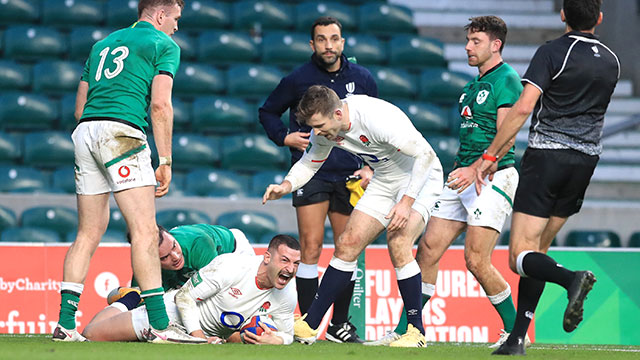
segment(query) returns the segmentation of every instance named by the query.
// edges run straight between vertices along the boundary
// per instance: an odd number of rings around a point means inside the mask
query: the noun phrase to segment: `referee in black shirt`
[[[509,265],[512,270],[520,275],[517,318],[508,340],[492,354],[524,354],[524,337],[546,282],[553,282],[567,289],[569,301],[563,319],[564,330],[571,333],[583,318],[583,301],[597,279],[590,271],[571,271],[558,264],[546,254],[553,239],[569,217],[580,210],[586,190],[602,150],[601,139],[604,115],[620,74],[620,66],[616,55],[594,35],[595,27],[602,22],[601,0],[564,0],[560,18],[566,23],[566,33],[561,37],[545,44],[538,48],[523,78],[524,88],[519,99],[505,118],[490,147],[486,150],[477,173],[476,190],[480,193],[486,176],[495,172],[497,161],[509,149],[505,145],[518,131],[533,111],[528,147],[522,159],[520,181],[515,197],[511,230]]]

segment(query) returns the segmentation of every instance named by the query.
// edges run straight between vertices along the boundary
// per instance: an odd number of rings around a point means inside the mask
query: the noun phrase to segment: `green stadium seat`
[[[307,39],[309,39],[310,35],[309,31],[311,26],[316,19],[322,16],[330,16],[339,20],[344,30],[349,31],[355,29],[357,25],[356,14],[353,7],[339,2],[331,1],[322,1],[318,2],[304,2],[295,6],[296,19],[295,24],[296,30],[303,31],[309,34]]]
[[[219,139],[195,134],[174,134],[172,142],[173,151],[172,152],[173,162],[172,167],[179,170],[188,170],[194,167],[213,167],[220,161],[220,149]]]
[[[566,246],[589,247],[621,247],[620,237],[615,232],[606,230],[596,231],[582,230],[584,231],[574,230],[569,232],[566,239]]]
[[[243,100],[239,98],[230,97],[209,96],[196,98],[193,103],[193,119],[192,126],[199,131],[221,133],[243,133],[250,132],[256,121],[256,114],[249,105]]]
[[[393,36],[389,42],[389,63],[391,66],[410,67],[414,68],[425,67],[442,67],[446,68],[447,64],[444,52],[444,45],[440,40],[414,35],[408,35],[402,34]]]
[[[84,26],[73,27],[69,35],[69,59],[82,61],[82,66],[88,57],[92,46],[98,41],[103,39],[110,34],[110,31],[104,28]]]
[[[234,64],[240,62],[250,62],[256,60],[259,54],[258,46],[254,40],[246,33],[223,30],[211,30],[201,32],[198,38],[198,61],[219,64]]]
[[[201,168],[190,171],[186,176],[185,187],[186,195],[217,197],[226,197],[234,200],[240,197],[245,197],[249,187],[249,180],[247,176],[238,174],[234,172],[208,168]]]
[[[8,59],[0,59],[0,88],[4,90],[23,90],[29,87],[31,83],[31,75],[26,67]]]
[[[91,0],[69,0],[65,1],[57,0],[43,0],[42,9],[42,23],[47,25],[66,28],[70,28],[79,25],[88,25],[99,24],[104,21],[104,7],[102,3]]]
[[[216,220],[216,224],[224,226],[228,228],[237,228],[243,231],[251,243],[255,243],[264,236],[269,234],[278,233],[278,227],[277,220],[271,215],[267,213],[255,211],[235,211],[221,214]]]
[[[294,33],[279,31],[267,33],[262,40],[262,63],[284,65],[298,65],[308,60],[313,52],[309,45],[309,35],[304,33]]]
[[[20,25],[7,28],[4,33],[5,45],[4,56],[8,58],[24,60],[41,60],[45,58],[61,58],[67,53],[67,45],[65,37],[55,29],[51,28],[36,26],[28,26]]]
[[[515,165],[516,169],[520,170],[521,161],[525,151],[528,146],[528,142],[526,141],[522,141],[516,140],[515,145],[514,156],[515,154]]]
[[[52,188],[54,192],[59,192],[71,194],[76,194],[75,181],[75,174],[73,165],[69,166],[64,166],[57,169],[51,174],[52,180]]]
[[[167,229],[171,229],[177,226],[197,224],[201,223],[210,224],[212,223],[210,217],[205,212],[191,209],[168,209],[157,211],[156,218],[157,223]]]
[[[0,30],[0,53],[1,55],[4,51],[4,30]]]
[[[49,129],[54,127],[54,122],[58,117],[59,110],[56,102],[44,96],[40,95],[23,92],[9,92],[7,93],[0,93],[0,127],[7,129]]]
[[[172,102],[174,116],[173,123],[173,132],[187,131],[191,125],[191,104],[187,102],[183,101],[179,98],[173,97]],[[148,118],[148,122],[152,119]]]
[[[118,208],[110,208],[110,216],[107,230],[112,230],[124,232],[126,235],[128,228],[126,222],[121,212]],[[173,184],[173,179],[172,182]]]
[[[379,245],[387,245],[387,232],[385,229],[372,243],[372,244]]]
[[[58,60],[54,61],[44,61],[40,62],[33,67],[33,87],[34,91],[50,95],[60,95],[64,93],[72,92],[77,90],[79,81],[83,71],[83,65],[78,62],[63,61]]]
[[[129,0],[108,0],[106,7],[106,23],[109,27],[120,28],[126,27],[131,25],[138,20],[137,9],[138,2]]]
[[[268,185],[273,184],[280,184],[283,180],[287,172],[281,171],[276,171],[269,170],[265,171],[258,172],[251,177],[251,190],[250,195],[256,197],[262,197]],[[286,197],[290,198],[291,194],[286,195]]]
[[[229,4],[223,3],[219,1],[203,0],[187,2],[182,14],[179,24],[180,29],[191,30],[199,30],[211,28],[225,28],[229,26],[231,18]]]
[[[349,34],[346,38],[344,52],[347,56],[356,58],[359,64],[363,65],[382,64],[386,62],[388,52],[385,44],[375,36],[363,34]]]
[[[0,132],[0,163],[7,164],[15,163],[21,160],[22,154],[22,137],[17,135],[12,134],[3,132]]]
[[[25,243],[29,242],[42,243],[52,243],[61,242],[61,236],[56,232],[52,230],[34,227],[17,227],[4,230],[0,235],[0,241],[5,242],[12,242]]]
[[[628,246],[631,247],[640,247],[640,232],[635,232],[631,235]]]
[[[450,71],[440,68],[430,68],[422,71],[420,78],[419,97],[423,100],[445,104],[452,104],[457,103],[464,87],[467,83],[473,79],[471,75],[460,72]]]
[[[376,33],[380,34],[399,33],[415,33],[416,29],[413,23],[413,15],[411,10],[405,6],[386,4],[388,3],[368,3],[360,6],[358,10],[359,20],[358,31],[365,33]]]
[[[331,226],[325,226],[324,231],[323,243],[326,244],[334,244],[335,236],[334,238],[333,228],[332,230]]]
[[[128,243],[126,233],[121,231],[111,229],[107,229],[105,233],[102,237],[100,243]],[[71,231],[64,237],[64,241],[68,243],[74,242],[77,235],[77,231]]]
[[[283,168],[287,159],[284,152],[264,135],[248,135],[229,136],[222,139],[222,168],[227,169],[246,171],[257,171],[281,169]]]
[[[413,76],[405,70],[387,67],[371,66],[369,69],[377,84],[378,88],[379,96],[384,99],[411,98],[415,97],[416,93],[416,84]]]
[[[186,188],[185,190],[186,174],[179,172],[173,172],[169,190],[167,196],[174,197],[178,197],[185,196]]]
[[[498,242],[498,245],[503,245],[507,246],[509,245],[510,237],[510,230],[505,230],[500,233],[500,234]],[[557,246],[557,237],[552,240],[551,246]]]
[[[264,98],[270,94],[276,87],[284,75],[282,71],[273,66],[242,64],[230,67],[227,73],[228,85],[228,93],[231,95],[255,99]]]
[[[243,1],[234,2],[232,11],[233,15],[233,19],[232,23],[234,29],[250,29],[258,32],[269,29],[290,29],[293,24],[293,12],[291,6],[277,1],[261,0],[247,0]]]
[[[3,206],[0,206],[0,232],[1,232],[9,228],[16,227],[18,224],[17,218],[13,210]]]
[[[26,165],[33,166],[50,168],[65,165],[70,166],[74,164],[74,146],[69,133],[60,131],[45,131],[43,132],[34,132],[26,134],[24,138],[24,155],[23,160]]]
[[[437,154],[439,158],[443,168],[444,173],[446,174],[452,170],[455,159],[459,145],[457,138],[444,136],[431,136],[427,135],[425,137],[432,147]]]
[[[23,211],[20,217],[21,225],[24,227],[38,227],[51,230],[57,232],[60,237],[64,238],[68,232],[77,230],[78,222],[78,215],[77,211],[71,208],[59,206],[40,206],[29,208]]]
[[[221,93],[225,90],[225,86],[224,73],[217,69],[211,66],[193,63],[181,64],[175,77],[174,86],[174,94],[179,95],[189,95],[193,96],[197,95]]]
[[[181,61],[191,61],[195,59],[197,55],[196,42],[194,38],[190,36],[187,32],[182,31],[178,31],[171,36],[172,38],[181,49]],[[182,26],[182,17],[179,23]]]
[[[72,131],[76,127],[77,123],[74,115],[75,107],[76,93],[69,93],[60,98],[60,118],[59,129],[68,131]]]
[[[0,24],[25,23],[34,23],[38,21],[40,17],[40,4],[38,0],[4,0],[0,2]]]
[[[14,166],[0,165],[0,192],[20,193],[44,191],[49,188],[49,179],[46,174],[34,168],[23,166]]]
[[[430,103],[415,101],[396,101],[395,105],[402,109],[411,120],[414,125],[424,136],[438,134],[446,135],[449,131],[449,120],[446,113],[442,108]]]

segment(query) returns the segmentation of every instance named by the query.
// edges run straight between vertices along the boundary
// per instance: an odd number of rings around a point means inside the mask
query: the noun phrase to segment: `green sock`
[[[59,316],[59,324],[67,330],[71,330],[76,328],[75,316],[78,306],[80,294],[76,292],[68,290],[61,290],[61,304]]]
[[[144,299],[147,311],[149,322],[152,327],[157,330],[163,330],[167,328],[169,323],[169,319],[167,315],[163,298],[164,292],[163,288],[161,286],[160,288],[152,289],[141,292],[141,298]]]
[[[403,306],[401,317],[397,326],[394,331],[396,333],[400,335],[404,335],[406,333],[408,324],[406,312],[404,308]],[[422,294],[422,307],[424,308],[425,305],[431,297],[431,296],[424,294]]]
[[[517,313],[516,309],[515,309],[511,295],[509,295],[505,300],[497,304],[493,304],[502,319],[505,332],[511,333],[514,325]]]

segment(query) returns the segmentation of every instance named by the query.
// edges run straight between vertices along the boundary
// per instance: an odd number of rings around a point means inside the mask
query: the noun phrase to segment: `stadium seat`
[[[13,210],[3,206],[0,206],[0,233],[4,230],[9,228],[16,227],[18,223],[17,218]]]
[[[216,220],[216,224],[224,226],[228,228],[237,228],[242,230],[248,238],[250,242],[255,243],[265,235],[274,233],[278,233],[278,225],[275,217],[267,213],[255,211],[236,211],[221,214]]]
[[[372,243],[372,244],[379,245],[387,245],[387,232],[385,229]]]
[[[514,156],[515,154],[515,165],[516,169],[520,170],[521,161],[525,151],[528,146],[528,142],[524,141],[516,140],[515,145]]]
[[[82,65],[84,65],[84,61],[88,58],[91,48],[96,42],[105,38],[111,32],[105,28],[82,26],[72,28],[69,37],[69,59],[82,61]]]
[[[295,26],[298,31],[303,31],[308,34],[306,39],[309,39],[311,26],[316,19],[322,16],[330,16],[339,20],[343,28],[343,31],[350,31],[355,29],[357,25],[356,14],[352,6],[347,5],[334,1],[322,1],[318,2],[304,2],[295,6],[296,19]]]
[[[3,132],[0,132],[0,163],[7,164],[15,163],[21,160],[22,154],[22,138],[21,136]]]
[[[238,174],[234,172],[222,170],[201,168],[193,170],[186,175],[185,186],[186,195],[216,197],[226,197],[233,200],[246,195],[249,187],[249,181],[247,176]]]
[[[118,208],[110,208],[110,215],[108,227],[108,230],[112,230],[124,232],[126,235],[128,228],[126,222],[121,212]]]
[[[295,66],[300,64],[309,60],[312,53],[313,53],[309,45],[309,35],[304,33],[296,33],[278,31],[265,34],[262,40],[262,63],[270,64],[287,65]]]
[[[174,94],[179,95],[199,95],[221,93],[224,91],[225,87],[224,73],[214,67],[207,65],[192,63],[181,64],[175,77],[174,86]]]
[[[67,166],[63,166],[55,170],[52,174],[52,192],[59,192],[71,194],[76,194],[75,181],[75,174],[73,165],[69,165]]]
[[[187,33],[189,32],[179,31],[174,33],[171,37],[176,43],[180,48],[181,52],[181,61],[190,61],[195,60],[197,55],[196,42],[194,38]],[[180,25],[182,25],[182,18],[180,21]]]
[[[277,68],[273,66],[259,65],[242,64],[229,67],[227,74],[228,84],[228,92],[230,95],[256,99],[266,97],[279,83],[284,74]]]
[[[335,236],[334,238],[333,228],[332,230],[331,226],[325,226],[324,231],[323,243],[326,244],[334,244]]]
[[[102,243],[128,243],[126,233],[121,231],[111,229],[107,229],[105,233],[102,237],[100,241]],[[64,238],[64,242],[70,243],[75,241],[77,235],[77,231],[70,231]]]
[[[380,34],[399,33],[415,33],[416,29],[413,23],[413,15],[411,10],[405,6],[395,5],[384,3],[375,2],[366,4],[359,6],[359,20],[358,31],[365,33],[376,33]]]
[[[452,137],[440,136],[430,136],[428,133],[425,137],[432,147],[437,154],[439,158],[443,168],[444,173],[446,174],[452,170],[455,159],[459,145],[457,138]]]
[[[275,232],[271,232],[261,236],[259,239],[255,239],[258,244],[263,244],[268,245],[273,238],[274,236],[282,234],[291,236],[297,240],[299,240],[299,234],[295,232],[281,232],[279,233]]]
[[[187,2],[182,14],[179,24],[180,29],[191,30],[201,30],[209,28],[227,28],[230,24],[231,16],[229,6],[230,5],[219,1],[203,0]]]
[[[393,36],[389,42],[389,64],[393,66],[419,68],[420,67],[442,67],[446,68],[447,64],[444,52],[444,45],[440,40],[414,35],[407,35],[403,34]]]
[[[23,227],[38,227],[56,231],[60,237],[64,238],[68,232],[76,230],[78,225],[78,215],[77,211],[71,208],[59,206],[40,206],[29,208],[23,211],[20,217],[20,222]]]
[[[0,165],[0,192],[9,192],[13,193],[18,192],[24,193],[42,191],[49,188],[49,179],[46,174],[34,168],[23,166],[14,166]]]
[[[59,129],[71,132],[76,126],[77,122],[74,115],[75,107],[76,93],[69,93],[60,98],[60,116]]]
[[[266,171],[258,172],[251,177],[251,188],[250,195],[256,197],[262,197],[268,185],[273,184],[280,184],[283,180],[287,172],[281,171],[276,171],[268,170]],[[286,197],[291,197],[291,194],[287,194]]]
[[[47,58],[61,58],[67,53],[67,45],[65,37],[55,29],[51,28],[36,26],[28,26],[20,25],[10,27],[4,32],[5,46],[4,56],[8,58],[24,60],[41,60]]]
[[[170,187],[167,196],[173,197],[173,196],[177,197],[186,196],[185,184],[186,180],[186,174],[179,172],[173,172]]]
[[[38,0],[5,0],[0,2],[0,24],[25,23],[35,23],[40,17],[40,4]]]
[[[55,60],[56,61],[44,61],[40,62],[33,67],[33,88],[35,92],[51,95],[60,95],[64,93],[73,92],[77,90],[79,81],[83,71],[83,66],[80,62],[75,62]]]
[[[137,9],[138,1],[124,0],[108,0],[106,7],[106,23],[109,27],[122,28],[132,25],[137,19]]]
[[[7,90],[23,90],[29,87],[31,83],[31,75],[26,67],[8,59],[0,59],[0,89]]]
[[[220,160],[220,149],[219,139],[196,134],[174,134],[172,144],[173,149],[172,153],[173,161],[172,167],[179,170],[188,170],[194,167],[214,167]]]
[[[606,230],[598,231],[590,231],[586,230],[582,231],[574,230],[569,232],[566,239],[566,246],[589,247],[621,247],[620,237],[615,232]]]
[[[173,124],[173,132],[182,132],[186,131],[190,128],[191,124],[191,103],[183,101],[179,98],[173,97],[172,99],[173,115],[174,113]],[[152,121],[148,117],[147,121]]]
[[[406,115],[410,118],[414,126],[425,136],[441,134],[442,135],[446,135],[449,130],[449,121],[446,115],[446,112],[436,105],[424,102],[414,101],[397,101],[393,103],[404,111]]]
[[[94,0],[68,0],[64,1],[58,0],[43,0],[42,9],[42,23],[46,25],[66,28],[70,28],[79,25],[90,25],[103,23],[104,18],[104,7],[102,3]]]
[[[243,100],[239,98],[230,97],[208,96],[196,98],[193,103],[193,120],[192,124],[193,128],[203,132],[228,133],[245,133],[250,132],[256,122],[256,114],[248,104]]]
[[[49,129],[54,127],[54,122],[58,117],[59,110],[56,102],[44,96],[40,95],[23,92],[9,92],[7,93],[0,93],[0,127],[7,129]]]
[[[347,56],[356,58],[358,63],[362,65],[382,64],[386,62],[387,58],[387,50],[385,44],[375,36],[363,34],[349,34],[345,40],[344,54]]]
[[[419,95],[420,99],[432,102],[447,104],[457,103],[460,96],[465,85],[474,78],[466,73],[451,71],[441,68],[430,68],[422,71],[420,78]]]
[[[0,241],[5,242],[14,242],[25,243],[29,242],[42,243],[52,243],[61,242],[61,236],[56,232],[52,230],[35,227],[15,227],[4,230],[0,235]]]
[[[377,84],[378,88],[379,96],[384,99],[411,98],[415,97],[416,91],[416,84],[413,76],[406,71],[401,69],[397,69],[388,67],[370,66],[369,69]]]
[[[157,211],[156,218],[157,223],[167,229],[171,229],[176,226],[196,224],[202,223],[211,224],[211,219],[205,212],[191,209],[167,209],[163,210]]]
[[[509,246],[510,236],[510,230],[505,230],[500,233],[498,243],[496,244],[501,245]],[[551,246],[557,246],[557,237],[552,240]]]
[[[282,169],[287,159],[283,151],[264,135],[250,135],[245,135],[229,136],[222,139],[222,167],[225,169],[248,171],[256,171]]]
[[[248,29],[258,32],[268,29],[290,29],[293,24],[293,12],[291,6],[277,1],[261,0],[246,0],[233,3],[233,28],[238,30],[242,29],[244,30]]]
[[[198,38],[198,61],[219,64],[234,64],[240,62],[250,62],[256,60],[259,54],[258,46],[254,40],[246,33],[222,30],[211,30],[201,32]]]
[[[48,168],[67,165],[70,166],[74,164],[74,148],[71,136],[68,132],[56,131],[45,131],[43,132],[34,132],[26,134],[24,138],[24,158],[23,160],[26,165]]]
[[[631,247],[640,247],[640,232],[635,232],[631,235],[628,246]]]

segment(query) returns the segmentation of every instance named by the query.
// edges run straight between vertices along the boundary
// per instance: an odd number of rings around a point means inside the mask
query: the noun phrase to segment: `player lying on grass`
[[[296,293],[294,285],[289,285],[290,280],[295,276],[300,260],[300,246],[297,240],[287,235],[277,235],[272,239],[264,256],[240,254],[224,254],[217,257],[208,265],[196,272],[181,289],[168,292],[163,298],[170,319],[177,324],[185,327],[187,332],[193,336],[207,339],[209,343],[219,343],[224,341],[263,344],[289,344],[293,342],[293,314],[296,304]],[[84,330],[83,335],[91,341],[133,341],[145,339],[149,330],[145,306],[134,308],[140,299],[136,292],[131,292],[104,309],[94,317]],[[246,332],[241,336],[238,331],[256,315],[271,316],[278,331],[274,331],[265,326],[262,336]]]

